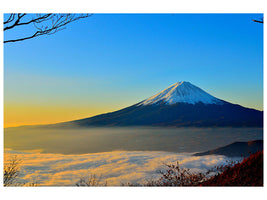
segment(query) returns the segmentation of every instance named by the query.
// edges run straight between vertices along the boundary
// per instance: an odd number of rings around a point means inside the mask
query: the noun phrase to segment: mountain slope
[[[202,127],[217,126],[252,127],[250,126],[258,127],[262,127],[263,123],[263,112],[253,109],[246,108],[239,105],[229,103],[214,97],[197,87],[188,82],[178,82],[159,93],[141,102],[126,108],[113,112],[99,115],[92,117],[65,123],[59,125],[94,126],[176,126],[183,127],[191,126]]]
[[[208,180],[203,182],[198,186],[263,186],[263,151],[259,151],[255,153],[246,158],[240,163],[235,164],[234,166],[229,168],[227,166],[224,172],[223,173],[216,175],[212,177]]]
[[[215,154],[218,155],[222,155],[230,157],[239,157],[243,156],[246,157],[250,155],[252,153],[254,153],[258,151],[263,150],[263,140],[253,140],[255,141],[243,142],[235,142],[226,146],[200,153],[197,153],[193,155],[196,156],[202,156]]]

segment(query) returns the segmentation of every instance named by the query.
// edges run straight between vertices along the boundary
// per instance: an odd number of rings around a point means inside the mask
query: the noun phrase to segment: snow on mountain
[[[67,122],[51,125],[50,128],[55,127],[71,127],[75,126],[82,127],[114,127],[139,126],[184,127],[263,127],[263,112],[261,111],[243,107],[237,104],[233,104],[216,98],[188,82],[177,82],[168,88],[157,94],[141,102],[113,112],[102,114],[87,118]]]
[[[191,82],[181,81],[183,82],[178,82],[172,85],[166,89],[151,97],[141,102],[139,105],[148,105],[155,104],[161,102],[163,102],[170,105],[172,104],[179,103],[177,102],[182,103],[195,104],[201,102],[205,104],[221,104],[225,103],[220,99],[216,98],[199,88],[190,83]]]

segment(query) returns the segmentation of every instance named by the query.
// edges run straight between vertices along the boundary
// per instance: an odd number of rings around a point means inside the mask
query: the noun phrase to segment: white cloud
[[[74,186],[81,176],[90,176],[90,174],[103,175],[103,180],[107,180],[108,186],[118,186],[122,183],[133,182],[142,182],[146,180],[155,179],[159,177],[157,171],[163,167],[163,163],[179,161],[182,167],[190,168],[193,170],[203,170],[225,163],[229,158],[222,156],[204,156],[200,157],[192,156],[188,153],[176,153],[153,151],[116,151],[100,153],[80,154],[65,155],[63,154],[52,154],[36,152],[21,152],[13,151],[9,149],[5,149],[5,161],[15,154],[22,160],[21,166],[22,170],[20,177],[21,178],[28,182],[37,181],[40,186]]]

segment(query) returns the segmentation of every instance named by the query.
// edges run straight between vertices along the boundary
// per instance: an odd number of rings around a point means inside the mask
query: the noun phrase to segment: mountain
[[[213,127],[217,126],[221,127],[225,126],[238,127],[263,127],[263,112],[253,109],[243,107],[239,105],[230,103],[214,97],[191,83],[183,81],[184,82],[177,82],[166,89],[151,97],[134,105],[125,108],[117,111],[99,115],[92,117],[58,124],[65,126],[74,126],[72,125],[81,126],[166,126],[187,127],[191,126],[200,127]]]
[[[205,104],[221,104],[225,103],[223,101],[212,96],[206,92],[188,82],[182,81],[184,82],[178,82],[172,85],[166,89],[155,95],[141,102],[140,105],[146,105],[157,104],[161,102],[163,102],[168,105],[171,105],[177,103],[182,103],[195,104],[201,102]]]
[[[255,152],[263,150],[263,140],[253,140],[255,141],[243,142],[235,142],[226,146],[200,153],[197,153],[193,155],[196,156],[202,156],[215,154],[216,155],[222,155],[230,157],[239,157],[243,156],[246,157]]]

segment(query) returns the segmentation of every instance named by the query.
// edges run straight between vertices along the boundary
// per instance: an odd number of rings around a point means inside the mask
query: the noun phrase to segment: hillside
[[[258,151],[263,150],[263,140],[253,140],[255,141],[243,142],[235,142],[226,146],[200,153],[197,153],[193,155],[196,156],[202,156],[215,154],[216,155],[223,155],[229,157],[246,157],[250,155],[252,153],[254,153]]]
[[[263,151],[259,151],[256,153],[251,155],[240,163],[237,164],[232,167],[227,169],[222,173],[213,177],[210,179],[200,184],[200,186],[263,186]]]

